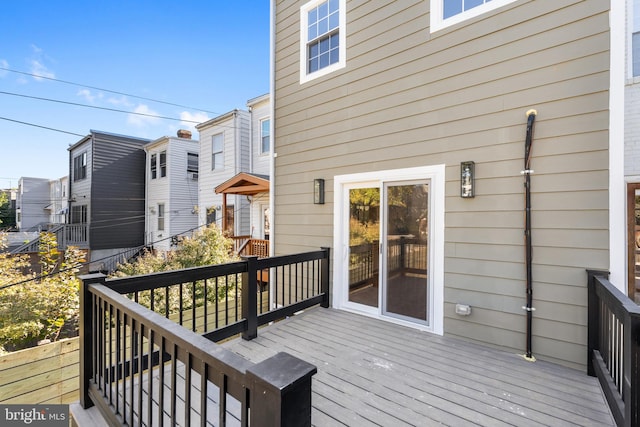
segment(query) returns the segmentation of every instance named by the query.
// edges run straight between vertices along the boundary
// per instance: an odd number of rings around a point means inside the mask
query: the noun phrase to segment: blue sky
[[[59,178],[68,174],[68,147],[82,137],[16,123],[24,122],[82,135],[88,134],[91,129],[152,139],[175,134],[179,128],[190,128],[197,139],[194,125],[180,120],[205,121],[236,108],[246,109],[246,101],[269,91],[269,0],[237,1],[206,0],[164,1],[75,1],[32,0],[3,2],[0,17],[0,67],[29,74],[0,70],[0,125],[0,188],[15,187],[19,177]],[[160,119],[33,99],[24,96],[36,97],[167,117],[181,120]],[[182,105],[169,105],[97,89],[96,88]],[[88,88],[59,82],[52,79],[92,86]]]

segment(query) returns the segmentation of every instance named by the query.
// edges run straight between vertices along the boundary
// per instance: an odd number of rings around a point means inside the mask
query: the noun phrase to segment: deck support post
[[[316,366],[295,357],[287,353],[282,352],[253,366],[247,370],[247,379],[250,385],[251,425],[259,425],[281,427],[304,427],[311,426],[311,389],[312,377],[317,371]]]
[[[593,363],[594,351],[600,349],[599,341],[600,339],[599,334],[600,314],[598,301],[598,297],[596,293],[595,282],[595,277],[600,276],[608,278],[609,274],[607,271],[597,270],[593,270],[587,269],[588,279],[588,326],[588,344],[587,367],[587,375],[596,377],[595,369]]]
[[[242,312],[243,316],[246,320],[246,328],[241,337],[245,340],[251,340],[257,337],[258,318],[257,320],[257,276],[259,272],[257,268],[257,256],[245,256],[241,258],[247,263],[247,272],[243,274],[243,287],[241,295],[242,303]]]
[[[323,294],[321,305],[324,308],[330,308],[329,278],[330,270],[330,247],[321,247],[322,251],[326,252],[326,257],[321,260],[321,277],[320,290]]]
[[[89,285],[98,283],[104,285],[106,277],[104,274],[98,273],[80,276],[81,282],[79,296],[80,313],[79,322],[79,377],[80,383],[79,398],[82,408],[87,409],[93,406],[94,404],[89,395],[89,389],[91,380],[93,376],[93,323],[94,317],[92,297],[89,291]]]

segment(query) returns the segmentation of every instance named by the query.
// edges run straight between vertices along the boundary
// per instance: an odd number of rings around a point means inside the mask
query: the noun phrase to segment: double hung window
[[[270,149],[270,122],[269,118],[261,121],[261,154],[269,153]]]
[[[85,152],[73,158],[73,180],[78,181],[86,178],[87,160],[87,153]]]
[[[151,179],[156,179],[157,177],[157,154],[152,154],[150,160],[150,169]]]
[[[220,169],[219,170],[223,169],[224,165],[223,140],[224,142],[223,133],[212,135],[212,170]]]
[[[345,66],[345,12],[345,0],[327,0],[323,1],[313,0],[301,7],[301,42],[300,75],[301,83],[331,72]]]

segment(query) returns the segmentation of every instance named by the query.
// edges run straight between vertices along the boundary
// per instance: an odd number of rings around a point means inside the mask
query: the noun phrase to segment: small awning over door
[[[219,185],[214,188],[216,194],[223,194],[223,220],[222,229],[226,231],[226,224],[227,220],[226,215],[226,203],[227,205],[226,195],[231,194],[251,196],[261,193],[269,192],[270,186],[269,177],[265,175],[250,174],[250,173],[243,172],[236,175],[230,179]]]

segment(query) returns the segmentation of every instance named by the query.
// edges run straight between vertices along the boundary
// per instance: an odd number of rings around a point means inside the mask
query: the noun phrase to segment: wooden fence
[[[79,340],[77,337],[11,353],[0,357],[0,404],[66,404],[79,400]]]

